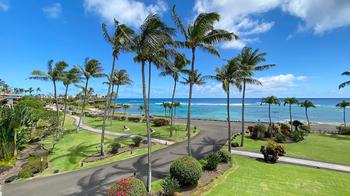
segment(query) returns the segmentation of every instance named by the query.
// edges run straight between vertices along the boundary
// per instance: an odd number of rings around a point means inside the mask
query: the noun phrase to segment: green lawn
[[[346,195],[350,195],[350,191],[349,187],[350,181],[350,174],[325,170],[311,168],[284,164],[269,164],[253,159],[238,157],[234,157],[234,167],[228,171],[216,181],[214,181],[213,187],[205,195],[264,195]]]
[[[110,125],[110,121],[108,120],[106,124],[106,129],[110,131],[116,132],[133,134],[146,136],[146,125],[145,123],[141,123],[126,121],[113,120],[112,126]],[[156,131],[152,134],[152,137],[157,138],[170,140],[177,141],[181,141],[185,139],[187,139],[184,125],[178,125],[174,126],[176,131],[174,131],[173,136],[174,137],[169,138],[169,132],[170,126],[168,126],[156,127],[152,125],[152,129]],[[95,118],[89,117],[85,117],[84,120],[84,124],[91,126],[91,127],[100,128],[102,127],[102,118],[99,117]],[[125,125],[130,129],[129,131],[125,131],[123,130],[124,126]]]
[[[74,132],[70,134],[65,135],[56,145],[54,151],[48,158],[51,167],[45,170],[41,175],[46,175],[54,173],[55,170],[59,170],[60,173],[70,171],[97,166],[112,162],[129,158],[141,155],[147,153],[147,149],[145,148],[135,149],[131,155],[129,151],[110,158],[91,163],[84,163],[84,167],[81,167],[80,162],[87,156],[95,154],[99,152],[100,134],[93,133],[86,131],[82,130],[78,133]],[[126,139],[106,137],[106,142],[105,146],[108,151],[108,145],[113,141],[117,141],[124,145],[132,144],[132,141],[130,139]],[[72,118],[67,117],[66,122],[66,129],[74,129]],[[52,137],[47,137],[44,141],[47,147],[51,147]],[[152,147],[153,152],[166,146],[160,145],[156,145]]]
[[[304,158],[323,161],[342,164],[350,165],[350,156],[348,156],[350,151],[350,136],[338,135],[311,134],[310,134],[309,134],[304,140],[298,143],[287,143],[283,144],[285,148],[287,154],[285,155],[290,156]],[[245,143],[243,149],[255,151],[260,151],[260,146],[265,144],[265,141],[257,140],[253,140],[246,136]],[[236,142],[240,141],[240,137],[236,137]]]

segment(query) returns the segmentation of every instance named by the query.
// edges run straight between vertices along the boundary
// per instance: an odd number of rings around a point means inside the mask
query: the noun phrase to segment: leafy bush
[[[202,159],[200,160],[199,161],[199,162],[201,166],[202,170],[205,170],[207,166],[208,161],[206,159]]]
[[[261,146],[260,152],[264,155],[264,160],[267,162],[274,163],[278,160],[279,156],[281,156],[285,154],[285,153],[284,149],[282,145],[275,142],[271,140],[267,142],[266,146]]]
[[[121,144],[117,142],[114,142],[110,144],[110,152],[114,154],[114,153],[118,153],[119,149],[121,148]]]
[[[200,179],[202,172],[201,164],[195,159],[193,157],[185,156],[184,156],[173,161],[170,167],[170,176],[175,179],[179,182],[180,186],[195,185],[197,184],[199,179]]]
[[[120,179],[108,190],[107,195],[108,196],[136,196],[134,195],[141,196],[147,196],[147,191],[145,186],[143,182],[140,180],[134,177],[126,177]]]
[[[299,129],[305,133],[310,133],[311,131],[310,127],[309,127],[305,125],[301,125],[300,124]]]
[[[31,108],[38,109],[43,109],[44,105],[44,104],[40,99],[33,97],[23,97],[23,99],[18,102],[17,105],[19,105]]]
[[[220,162],[221,162],[221,156],[216,152],[212,152],[211,154],[210,152],[206,158],[207,162],[206,169],[211,170],[215,170]]]
[[[19,177],[22,178],[28,178],[33,177],[32,169],[30,165],[26,165],[22,167],[18,174]]]
[[[239,144],[236,142],[232,142],[231,145],[231,147],[239,147]]]
[[[264,137],[266,132],[267,132],[267,129],[265,125],[263,124],[259,124],[255,125],[252,129],[251,136],[252,139],[257,139],[262,138]]]
[[[153,122],[154,126],[158,127],[162,126],[169,125],[169,120],[161,118],[157,118],[159,119],[154,119]]]
[[[222,162],[226,163],[231,162],[231,156],[230,152],[229,152],[226,150],[222,149],[216,153],[220,154],[219,155],[221,159],[221,163]]]
[[[340,126],[335,127],[337,128],[339,134],[346,135],[350,135],[350,127]]]
[[[135,116],[129,116],[128,119],[128,121],[135,122],[140,122],[141,121],[141,117]]]
[[[139,147],[141,142],[142,142],[143,138],[139,136],[135,136],[137,137],[133,137],[132,140],[135,146],[138,147]]]
[[[278,133],[275,138],[275,141],[279,143],[282,143],[286,141],[286,138],[284,134]]]
[[[293,141],[298,142],[302,141],[303,140],[304,140],[305,133],[303,131],[299,130],[296,130],[292,132],[290,136],[291,137]]]
[[[180,191],[180,187],[179,183],[176,179],[169,177],[167,177],[162,181],[161,186],[165,195],[167,195],[171,196],[176,192]]]

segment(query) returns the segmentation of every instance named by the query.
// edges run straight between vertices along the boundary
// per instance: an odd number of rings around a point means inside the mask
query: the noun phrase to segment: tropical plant
[[[292,126],[293,128],[292,123],[293,122],[292,115],[292,105],[294,104],[298,104],[299,102],[297,98],[292,97],[288,97],[284,99],[284,106],[288,104],[289,108],[290,122],[289,122],[291,126],[291,131],[293,131]]]
[[[109,76],[110,80],[108,87],[108,89],[106,99],[106,104],[103,116],[103,121],[101,137],[100,152],[101,156],[105,155],[104,154],[104,140],[106,121],[107,115],[107,111],[109,110],[111,102],[111,95],[112,95],[111,91],[113,84],[113,76],[115,72],[115,63],[121,51],[131,51],[131,43],[132,38],[134,35],[134,31],[130,28],[124,24],[120,24],[117,20],[114,20],[114,31],[112,36],[108,32],[106,24],[102,23],[102,29],[105,40],[111,45],[112,49],[112,58],[113,58],[111,71]]]
[[[180,186],[177,180],[173,178],[169,177],[167,177],[162,181],[161,186],[163,191],[165,195],[169,196],[173,196],[175,192],[181,191],[180,190]]]
[[[142,105],[140,105],[138,109],[141,114],[142,114],[144,110],[144,106]]]
[[[84,66],[79,66],[81,65],[76,66],[77,69],[79,73],[82,77],[82,80],[85,80],[85,85],[83,89],[84,91],[83,103],[77,127],[77,132],[79,131],[80,125],[83,117],[86,104],[88,97],[88,85],[89,81],[91,78],[95,78],[102,77],[103,75],[102,70],[103,72],[103,68],[101,67],[101,63],[97,60],[96,59],[92,59],[86,58],[84,64]]]
[[[346,128],[346,108],[350,106],[350,102],[348,102],[344,100],[343,101],[337,104],[336,103],[336,107],[342,108],[343,110],[343,119],[344,125]]]
[[[178,41],[177,44],[182,47],[190,49],[192,54],[191,67],[190,71],[193,73],[195,72],[195,61],[196,49],[200,48],[209,53],[219,57],[220,56],[219,51],[214,48],[213,45],[220,42],[224,41],[228,41],[234,39],[238,39],[238,36],[225,30],[219,29],[214,28],[214,23],[220,21],[220,15],[214,12],[208,13],[200,13],[194,20],[193,24],[189,24],[186,30],[182,22],[176,13],[175,5],[174,4],[172,12],[173,19],[178,29],[185,39],[186,40],[182,42]],[[190,130],[191,124],[191,109],[192,91],[194,83],[194,75],[190,74],[188,79],[189,83],[188,109],[187,114],[187,121],[186,126],[188,141],[188,153],[191,157],[191,147],[190,140],[191,134]]]
[[[144,184],[142,180],[129,176],[131,177],[125,177],[120,179],[114,184],[110,188],[107,192],[107,196],[145,196],[147,195],[147,191]]]
[[[127,112],[126,112],[128,108],[129,110],[130,106],[131,105],[125,104],[122,105],[122,106],[124,110],[124,116],[126,116]]]
[[[304,100],[303,102],[300,102],[300,106],[305,108],[305,113],[308,125],[309,129],[310,128],[310,124],[309,120],[308,111],[309,108],[316,108],[316,107],[312,101],[308,100]]]
[[[36,89],[36,93],[38,96],[40,91],[41,93],[41,88],[39,87],[37,88]]]
[[[57,124],[59,124],[59,110],[57,94],[57,82],[61,80],[64,70],[68,65],[66,62],[62,61],[57,62],[54,67],[53,64],[53,60],[49,60],[48,63],[48,68],[47,72],[36,70],[32,71],[30,79],[40,80],[45,81],[51,81],[53,84],[54,92],[54,96],[56,108],[57,116]]]
[[[267,64],[259,65],[262,63],[266,61],[266,53],[260,53],[259,49],[257,49],[253,50],[252,48],[248,47],[244,47],[239,55],[235,58],[235,62],[241,65],[242,71],[241,79],[242,85],[242,109],[241,116],[242,114],[241,123],[242,123],[241,130],[241,146],[245,145],[244,144],[245,122],[245,106],[246,86],[247,84],[254,85],[262,85],[261,82],[253,77],[254,73],[253,72],[266,70],[276,65],[272,64]]]
[[[269,123],[270,137],[272,137],[272,129],[271,112],[271,105],[280,105],[280,102],[278,98],[274,96],[270,96],[268,97],[262,98],[261,104],[268,104],[268,111]]]
[[[80,82],[80,76],[79,72],[77,68],[73,68],[68,71],[64,72],[62,77],[62,81],[65,88],[64,101],[64,113],[62,123],[62,128],[64,127],[67,110],[68,91],[68,89],[71,84],[75,84],[79,82]]]

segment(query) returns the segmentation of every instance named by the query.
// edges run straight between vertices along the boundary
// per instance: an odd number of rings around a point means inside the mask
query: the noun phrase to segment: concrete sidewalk
[[[142,136],[138,135],[129,134],[123,133],[119,133],[106,130],[105,131],[105,135],[121,138],[128,138],[141,137],[144,139],[142,140],[147,140],[147,137]],[[92,132],[101,134],[102,130],[85,125],[82,120],[80,127],[82,129]],[[154,143],[162,144],[166,145],[170,145],[176,143],[172,141],[165,140],[153,138],[150,140]],[[79,121],[79,117],[75,116],[73,116],[71,117],[75,120],[74,121],[75,126],[77,126]]]
[[[339,171],[344,172],[349,172],[350,174],[350,166],[343,165],[316,161],[302,159],[283,156],[281,157],[279,157],[278,162],[286,163],[296,165],[312,167],[326,169]],[[231,150],[231,153],[235,155],[243,156],[253,158],[259,158],[263,159],[263,155],[261,153],[257,153],[248,151],[238,150]]]

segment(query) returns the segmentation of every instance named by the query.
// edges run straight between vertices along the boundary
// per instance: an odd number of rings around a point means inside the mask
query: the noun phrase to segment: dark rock
[[[5,183],[10,183],[17,179],[19,177],[16,175],[12,175],[14,176],[11,176],[5,179]]]

